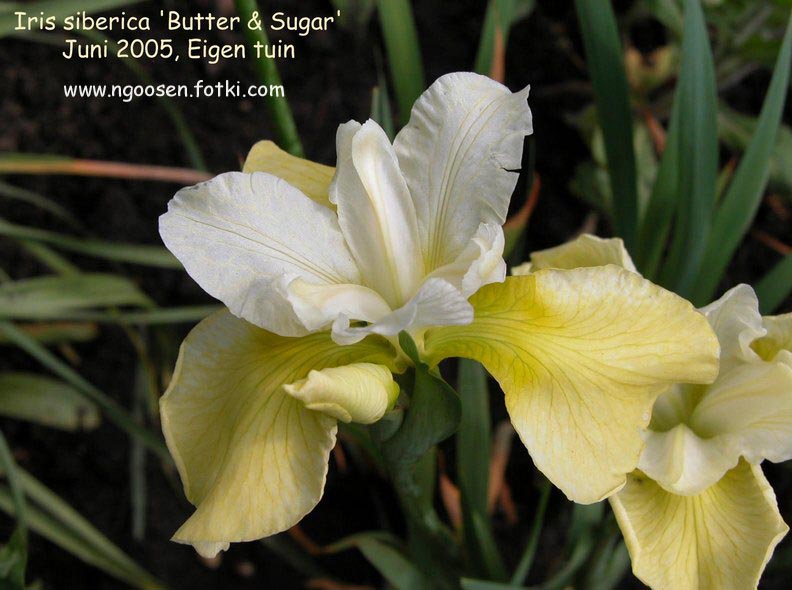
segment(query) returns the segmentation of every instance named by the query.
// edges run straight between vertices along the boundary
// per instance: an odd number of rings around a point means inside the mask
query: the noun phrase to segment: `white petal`
[[[209,294],[221,300],[234,314],[282,336],[306,333],[285,299],[285,288],[296,277],[315,284],[359,283],[359,271],[346,245],[333,212],[308,198],[297,189],[277,177],[263,173],[248,174],[233,172],[220,175],[209,181],[180,190],[169,203],[168,212],[160,217],[160,233],[164,242],[183,264],[190,275]]]
[[[424,275],[423,259],[420,254],[416,213],[392,146],[383,130],[373,120],[361,125],[353,121],[339,127],[337,139],[338,163],[335,177],[330,189],[331,200],[337,204],[340,226],[362,273],[364,284],[380,293],[392,307],[399,307],[415,293]]]
[[[404,330],[413,330],[430,326],[464,325],[473,322],[473,308],[461,292],[447,281],[437,278],[429,278],[424,283],[417,294],[405,305],[376,322],[366,326],[351,326],[349,318],[340,315],[333,326],[333,339],[336,343],[344,345],[358,342],[370,334],[379,334],[385,336],[394,336]]]
[[[727,436],[734,441],[737,452],[754,464],[766,459],[776,462],[792,459],[792,367],[782,362],[767,363],[763,362],[740,365],[720,375],[714,384],[709,387],[706,394],[697,405],[690,420],[691,428],[704,437]]]
[[[698,436],[683,423],[670,430],[663,432],[648,431],[645,436],[646,444],[639,461],[638,468],[660,484],[667,491],[681,495],[695,495],[719,481],[725,473],[736,465],[739,459],[739,454],[728,439],[720,437],[704,439]]]
[[[483,285],[504,281],[506,273],[506,265],[503,259],[503,250],[506,243],[501,225],[482,223],[468,245],[452,263],[435,270],[428,276],[445,279],[456,287],[467,297],[475,293]]]
[[[414,104],[409,122],[396,137],[394,146],[417,211],[422,250],[430,271],[450,263],[464,250],[482,222],[503,225],[518,176],[514,171],[520,169],[524,137],[532,132],[531,114],[527,104],[528,88],[516,94],[489,78],[471,73],[453,73],[441,77],[430,86]]]
[[[705,315],[717,334],[721,347],[721,373],[737,363],[758,361],[760,357],[751,349],[751,343],[766,334],[758,307],[758,301],[752,288],[744,283],[729,290],[720,299],[699,310]]]
[[[287,289],[287,298],[300,321],[310,332],[328,328],[340,315],[360,321],[374,322],[389,314],[391,309],[381,296],[370,288],[358,285],[347,284],[339,285],[316,285],[308,283],[298,278],[291,282]]]

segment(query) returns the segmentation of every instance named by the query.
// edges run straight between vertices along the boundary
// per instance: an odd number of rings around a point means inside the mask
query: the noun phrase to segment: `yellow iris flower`
[[[310,511],[321,498],[338,421],[375,422],[393,406],[398,392],[391,373],[404,371],[411,362],[399,348],[398,334],[404,330],[415,339],[423,362],[432,366],[451,356],[478,359],[502,385],[511,419],[539,468],[574,501],[595,502],[619,490],[637,464],[654,399],[673,382],[708,383],[717,375],[718,342],[705,319],[683,299],[620,267],[543,271],[506,279],[503,227],[520,166],[524,137],[533,131],[526,90],[516,93],[483,76],[459,72],[438,79],[415,103],[410,120],[392,144],[376,122],[342,124],[337,135],[336,169],[288,156],[266,141],[255,146],[242,173],[227,173],[177,193],[159,223],[163,240],[199,285],[229,308],[201,322],[184,341],[172,383],[161,401],[163,429],[189,499],[197,509],[173,537],[210,556],[234,542],[261,538],[288,529]]]
[[[757,297],[748,285],[739,285],[701,311],[716,332],[721,346],[720,373],[711,385],[676,384],[657,399],[637,470],[628,477],[628,483],[610,500],[631,555],[635,575],[655,590],[754,590],[775,546],[789,530],[779,514],[775,497],[758,464],[765,459],[776,462],[792,459],[792,314],[764,318],[759,314]],[[574,267],[613,264],[635,269],[620,240],[606,240],[584,235],[573,243],[532,255],[532,266]]]

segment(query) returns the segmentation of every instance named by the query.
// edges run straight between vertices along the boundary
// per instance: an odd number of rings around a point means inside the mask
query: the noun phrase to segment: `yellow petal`
[[[373,337],[353,346],[339,347],[330,340],[329,332],[295,338],[276,336],[237,318],[224,309],[201,322],[184,340],[171,384],[161,401],[162,425],[166,440],[181,476],[186,496],[197,509],[173,537],[177,541],[191,544],[205,554],[215,553],[232,542],[256,539],[283,531],[296,523],[318,503],[323,491],[329,454],[335,443],[336,418],[309,409],[284,391],[283,385],[305,378],[311,370],[362,362],[390,365],[394,350],[386,341]]]
[[[634,272],[638,272],[621,238],[604,239],[590,234],[583,234],[574,240],[556,247],[531,253],[531,262],[519,266],[512,269],[512,274],[517,276],[544,269],[569,269],[602,266],[613,264]]]
[[[335,171],[333,167],[320,164],[294,156],[282,150],[272,141],[258,141],[250,150],[243,166],[243,172],[247,173],[258,172],[265,172],[283,179],[300,190],[313,200],[327,207],[334,208],[328,199],[329,187]]]
[[[310,371],[308,377],[284,386],[285,391],[293,397],[303,402],[306,408],[322,412],[346,423],[353,422],[368,424],[378,421],[395,402],[399,394],[399,387],[393,380],[391,371],[386,367],[370,363],[354,363],[349,365]]]
[[[776,360],[777,355],[781,352],[783,357],[788,364],[792,365],[792,313],[788,313],[783,315],[773,316],[767,316],[763,317],[763,326],[767,331],[766,336],[758,339],[752,343],[752,347],[764,360],[769,361]]]
[[[735,468],[726,473],[718,483],[695,496],[680,496],[669,493],[638,471],[632,474],[623,490],[610,500],[630,553],[635,575],[654,590],[744,590],[756,588],[760,576],[776,545],[788,530],[778,511],[775,495],[759,467],[742,460]]]
[[[527,276],[507,278],[504,283],[486,285],[470,299],[476,313],[472,325],[430,329],[425,336],[425,351],[433,364],[453,355],[481,361],[502,386],[511,419],[538,468],[573,500],[584,504],[597,501],[618,490],[635,467],[643,444],[640,432],[649,422],[652,405],[658,394],[672,382],[710,382],[717,374],[718,343],[705,318],[684,300],[629,271],[611,266],[570,270],[542,270]]]

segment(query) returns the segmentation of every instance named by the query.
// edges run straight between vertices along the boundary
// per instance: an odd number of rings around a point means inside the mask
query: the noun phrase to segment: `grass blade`
[[[27,203],[48,212],[70,226],[73,230],[82,231],[83,227],[81,223],[66,209],[54,201],[35,192],[0,181],[0,195],[12,199]]]
[[[110,242],[86,238],[79,238],[46,230],[14,224],[0,218],[0,236],[10,237],[22,240],[31,240],[46,243],[61,249],[101,259],[162,268],[179,269],[183,268],[176,258],[163,247],[157,246]]]
[[[672,288],[684,296],[689,296],[703,259],[705,249],[710,235],[715,199],[718,167],[717,102],[713,57],[700,0],[685,0],[684,30],[682,44],[680,74],[675,100],[680,133],[678,139],[679,150],[677,163],[679,179],[677,219],[671,251],[660,282]]]
[[[28,510],[16,463],[4,435],[0,431],[0,467],[5,473],[10,485],[10,507],[16,519],[17,525],[9,541],[0,550],[0,585],[5,590],[25,590],[25,579],[27,558]]]
[[[548,480],[543,480],[540,499],[533,517],[531,529],[523,553],[511,579],[511,584],[523,584],[529,573],[534,560],[544,522],[544,518],[552,487]]]
[[[136,563],[67,503],[36,479],[21,469],[17,469],[21,483],[29,500],[29,521],[31,529],[82,560],[131,585],[136,588],[152,589],[162,589],[166,587]],[[0,489],[0,509],[8,512],[11,505],[8,489],[3,486]]]
[[[275,129],[277,141],[284,150],[298,157],[303,157],[304,152],[296,126],[291,109],[285,97],[279,97],[268,93],[264,100],[270,118]],[[265,31],[245,26],[243,31],[251,52],[255,70],[263,84],[273,86],[282,86],[282,82],[274,59],[263,57],[256,60],[256,53],[253,48],[254,44],[270,45]],[[236,10],[243,23],[250,21],[254,12],[261,14],[256,0],[235,0]]]
[[[511,27],[521,19],[526,17],[535,7],[535,0],[490,0],[488,4],[478,48],[474,69],[478,73],[496,78],[494,74],[493,65],[497,56],[505,52]]]
[[[23,174],[38,175],[43,174],[99,177],[164,182],[182,185],[191,185],[210,179],[212,175],[202,171],[184,168],[96,160],[78,159],[58,155],[5,152],[0,154],[0,174]]]
[[[3,283],[0,287],[0,319],[30,320],[55,319],[77,310],[90,308],[128,305],[145,307],[151,305],[151,300],[130,281],[124,277],[114,275],[94,273],[59,276],[46,276]]]
[[[632,113],[620,39],[614,13],[609,0],[575,0],[576,7],[594,92],[595,103],[603,133],[613,201],[612,212],[615,232],[622,237],[629,250],[635,245],[638,219],[637,177],[633,138]]]
[[[127,325],[162,325],[182,323],[194,323],[223,308],[218,305],[196,305],[190,306],[134,311],[107,312],[81,311],[61,315],[59,319],[67,319],[73,321],[86,321],[126,326]]]
[[[792,16],[790,16],[782,45],[763,107],[751,141],[734,175],[721,204],[715,215],[712,234],[707,245],[693,298],[694,304],[703,305],[710,300],[728,264],[751,224],[759,207],[769,177],[771,160],[788,90],[792,63]]]
[[[138,437],[150,450],[166,461],[170,461],[170,455],[162,439],[135,421],[121,405],[116,402],[86,380],[29,335],[10,322],[0,321],[0,336],[4,336],[15,345],[19,347],[86,397],[97,405],[112,422],[132,436]]]
[[[458,374],[458,388],[462,404],[462,415],[456,441],[457,453],[457,474],[463,512],[464,534],[468,557],[474,574],[496,580],[504,580],[507,575],[492,532],[488,511],[488,489],[490,469],[491,437],[491,423],[486,372],[478,362],[460,358]]]
[[[788,254],[779,262],[760,280],[755,289],[760,303],[760,311],[764,314],[770,314],[776,310],[792,292],[792,254]]]
[[[0,414],[17,419],[24,420],[67,431],[87,430],[96,428],[101,420],[96,405],[89,401],[71,386],[61,381],[33,373],[0,372]]]
[[[382,31],[399,112],[399,123],[403,126],[408,122],[412,106],[425,88],[425,81],[421,54],[410,0],[378,0],[379,21]]]

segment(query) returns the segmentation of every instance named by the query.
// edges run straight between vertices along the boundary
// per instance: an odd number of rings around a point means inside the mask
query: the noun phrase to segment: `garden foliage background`
[[[392,493],[348,440],[335,455],[324,500],[297,530],[266,542],[236,545],[218,561],[206,562],[168,539],[189,512],[173,468],[145,449],[145,441],[117,427],[128,418],[159,438],[156,399],[166,384],[182,337],[213,302],[184,274],[139,245],[160,246],[156,220],[177,188],[189,182],[152,180],[148,165],[218,172],[237,169],[254,142],[277,135],[265,103],[254,99],[210,98],[171,101],[65,98],[63,84],[138,84],[147,76],[157,82],[193,84],[197,79],[257,81],[250,62],[227,60],[213,66],[200,61],[140,60],[131,68],[115,58],[68,62],[60,56],[62,37],[42,34],[0,38],[0,320],[24,333],[0,332],[0,426],[18,466],[54,491],[75,513],[28,482],[29,554],[27,581],[48,589],[158,587],[158,579],[171,588],[341,588],[380,587],[380,575],[356,550],[322,554],[318,549],[352,533],[389,526],[401,532],[400,516]],[[512,260],[565,241],[584,231],[613,236],[613,228],[602,208],[609,190],[603,150],[592,105],[592,87],[574,2],[514,2],[514,19],[494,44],[491,59],[482,58],[480,43],[489,2],[423,0],[412,5],[424,70],[420,86],[447,72],[472,69],[478,62],[514,90],[530,85],[534,127],[511,212],[528,225]],[[299,15],[328,14],[341,4],[347,16],[341,28],[304,37],[285,32],[280,38],[299,45],[299,58],[277,63],[307,158],[333,166],[336,126],[346,120],[389,117],[399,126],[398,82],[388,70],[394,55],[386,46],[373,1],[260,0],[259,9]],[[706,2],[719,86],[720,159],[726,183],[750,137],[751,120],[761,109],[790,7],[786,1],[736,2]],[[678,37],[656,8],[676,3],[615,1],[633,98],[639,182],[651,186],[678,65]],[[577,509],[553,490],[529,581],[555,580],[582,588],[635,587],[608,508]],[[493,452],[492,473],[500,490],[492,515],[494,533],[507,564],[520,560],[545,485],[522,445],[512,444],[501,395],[492,395]],[[790,186],[792,135],[785,126],[778,135],[769,185],[756,215],[717,288],[717,294],[739,282],[755,284],[789,254],[792,237]],[[163,6],[189,13],[234,14],[232,0],[191,0],[182,2],[137,2],[114,10],[156,15]],[[784,588],[792,575],[792,541],[782,542],[763,580],[766,588]],[[765,466],[786,521],[792,520],[792,471],[787,465]],[[115,178],[91,161],[75,176],[73,163],[11,155],[52,154],[85,160],[139,164]],[[456,480],[454,444],[441,447],[438,506],[448,510],[448,484]],[[74,272],[103,274],[68,291],[61,283],[11,283],[48,275],[72,276]],[[774,279],[778,311],[792,311],[784,281],[792,283],[788,270]],[[19,405],[13,395],[22,388],[42,397],[44,406]],[[12,513],[11,486],[2,484],[0,507]],[[3,517],[0,538],[10,539],[16,521]],[[724,30],[745,35],[742,45],[723,42]],[[242,41],[231,34],[207,33],[209,41]],[[162,314],[159,309],[176,309],[186,321]]]

